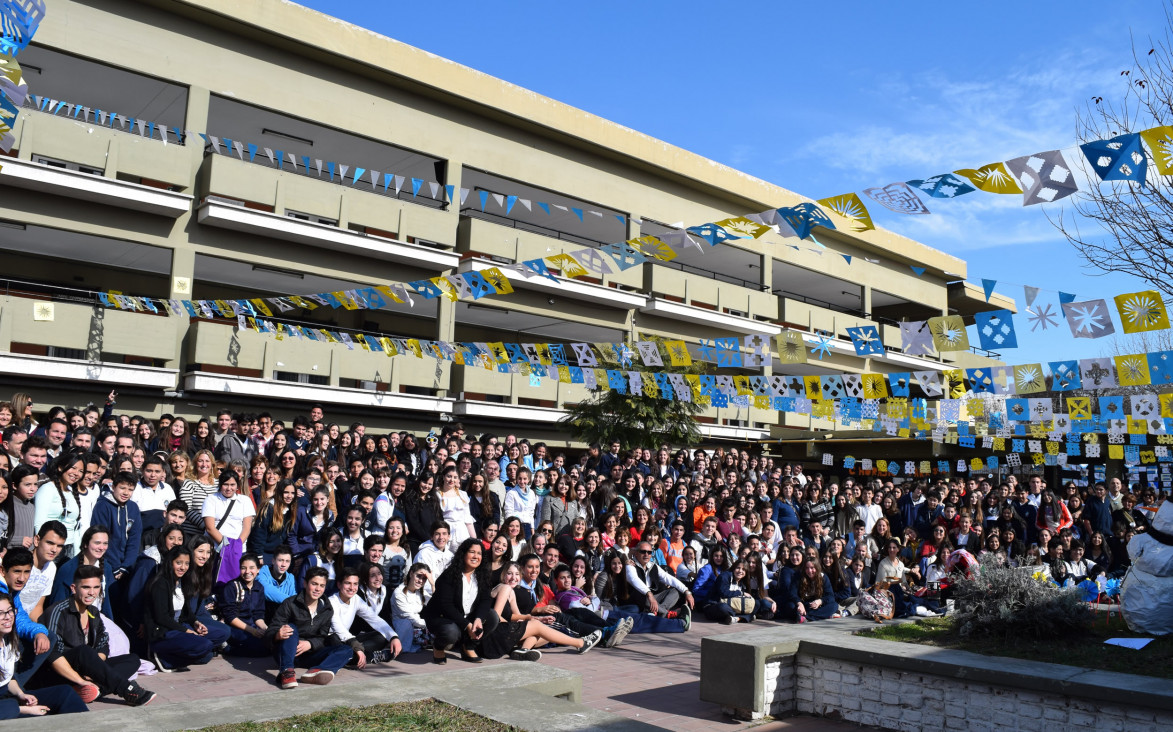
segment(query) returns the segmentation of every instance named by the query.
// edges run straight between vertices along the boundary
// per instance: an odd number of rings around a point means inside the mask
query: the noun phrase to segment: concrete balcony
[[[556,282],[536,274],[526,277],[511,271],[509,275],[511,284],[516,288],[609,306],[624,310],[642,307],[648,303],[648,298],[642,294],[600,284],[562,277],[556,277]],[[460,271],[479,271],[500,265],[494,262],[482,259],[468,259],[461,263]]]
[[[421,413],[448,414],[452,413],[452,400],[438,397],[333,386],[326,386],[196,371],[184,376],[184,389],[190,392],[213,392],[223,395],[232,394],[272,400],[314,402],[378,409],[399,410]]]
[[[685,269],[674,268],[672,264],[658,264],[646,263],[644,267],[645,289],[650,293],[664,299],[722,313],[735,311],[751,318],[758,316],[773,320],[778,317],[778,300],[776,296],[753,281],[733,277],[692,267]]]
[[[121,388],[132,386],[165,390],[175,389],[178,371],[174,369],[160,368],[108,362],[90,362],[78,359],[40,356],[5,352],[0,352],[0,373],[26,379],[34,378],[107,384]]]
[[[454,268],[459,262],[459,257],[452,253],[404,241],[362,234],[332,226],[305,221],[269,212],[209,200],[198,208],[198,221],[202,224],[326,249],[345,254],[384,260],[438,272]]]
[[[191,210],[193,196],[170,191],[156,187],[122,181],[114,178],[63,169],[19,159],[5,159],[0,174],[0,184],[81,200],[173,218],[177,217]]]
[[[659,297],[651,297],[645,306],[640,308],[641,312],[677,321],[681,321],[736,333],[772,336],[782,332],[782,328],[772,323],[676,302]]]

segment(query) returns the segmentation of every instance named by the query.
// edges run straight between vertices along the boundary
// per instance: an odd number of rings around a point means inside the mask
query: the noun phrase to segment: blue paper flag
[[[507,215],[511,213],[512,209],[515,205],[519,197],[515,195],[508,195],[506,199],[507,205],[507,209],[506,211]]]
[[[858,356],[881,355],[885,353],[884,346],[877,327],[872,326],[857,327],[847,328],[846,332],[851,339]]]
[[[1052,373],[1052,390],[1057,391],[1074,391],[1082,388],[1079,364],[1075,359],[1069,361],[1049,362],[1049,366]]]
[[[571,211],[574,212],[581,222],[583,221],[584,217],[584,213],[583,209],[579,208],[571,207]]]
[[[978,313],[974,315],[976,328],[982,348],[991,351],[1007,348],[1018,348],[1015,328],[1013,323],[1012,314],[1009,310],[1002,309]]]
[[[819,226],[832,230],[836,228],[833,222],[822,209],[812,203],[804,203],[791,207],[777,208],[778,215],[782,217],[785,222],[790,225],[800,239],[808,239],[814,227]]]
[[[536,204],[538,206],[548,215],[551,213],[549,205],[546,203],[538,201]]]
[[[990,298],[992,295],[996,284],[996,280],[982,278],[982,284],[986,302],[989,302]]]
[[[1104,181],[1116,181],[1123,180],[1139,182],[1143,188],[1147,171],[1147,159],[1138,132],[1118,136],[1109,140],[1098,140],[1080,145],[1082,150],[1100,179]]]
[[[910,264],[910,268],[918,277],[923,275],[927,268],[922,267],[912,266]]]
[[[1074,302],[1077,296],[1074,294],[1067,293],[1060,291],[1059,294],[1059,301],[1061,305],[1070,303]]]
[[[486,206],[489,195],[487,191],[482,190],[478,192],[481,205],[481,210],[484,211]]]
[[[447,195],[447,199],[450,203],[453,199],[455,190],[454,185],[446,185],[445,188]]]
[[[411,180],[412,185],[413,199],[417,196],[421,188],[424,181],[413,177]]]
[[[249,154],[249,161],[254,162],[256,155],[258,151],[258,146],[252,143],[248,143],[247,147]]]
[[[356,167],[353,172],[353,176],[352,185],[356,185],[359,180],[366,171],[366,169],[361,167]]]
[[[907,185],[911,186],[932,198],[952,198],[973,192],[977,189],[961,178],[950,173],[936,175],[924,180],[907,180]]]
[[[332,182],[334,180],[336,164],[333,162],[327,162],[327,169],[329,174],[329,178]]]
[[[852,257],[851,255],[841,254],[841,256],[845,259],[846,263],[850,265],[852,261]]]

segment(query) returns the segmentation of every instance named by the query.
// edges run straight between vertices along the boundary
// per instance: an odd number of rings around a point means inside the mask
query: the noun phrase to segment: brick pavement
[[[581,704],[680,732],[748,729],[754,725],[733,720],[722,713],[718,706],[699,700],[700,641],[703,636],[736,632],[769,624],[724,626],[698,620],[687,634],[630,635],[618,649],[596,649],[584,656],[560,648],[544,654],[541,663],[581,674],[583,691]],[[275,674],[270,659],[218,659],[184,673],[159,674],[138,679],[144,686],[160,694],[154,705],[273,691]],[[364,671],[343,670],[333,683],[341,685],[371,678],[387,678],[389,683],[405,674],[433,674],[442,684],[444,671],[471,667],[453,654],[445,666],[432,665],[430,653],[407,654],[393,664]],[[756,732],[859,729],[858,725],[804,716],[753,727]],[[95,712],[116,707],[121,701],[100,701],[91,706]],[[505,659],[487,662],[483,665],[519,663]],[[292,701],[296,701],[297,690],[288,691]]]

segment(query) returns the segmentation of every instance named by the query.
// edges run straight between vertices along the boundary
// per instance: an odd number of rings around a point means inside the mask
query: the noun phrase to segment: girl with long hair
[[[442,518],[444,512],[435,489],[435,477],[430,473],[422,473],[414,484],[409,486],[403,497],[404,511],[406,516],[410,543],[417,547],[430,539],[430,527]]]
[[[85,712],[89,709],[70,685],[59,685],[38,689],[36,695],[28,694],[21,687],[15,675],[17,662],[21,655],[21,643],[16,632],[16,610],[12,596],[0,593],[0,683],[4,692],[0,697],[0,719],[15,719],[22,716],[43,716],[47,714],[65,714]]]
[[[432,637],[421,614],[425,606],[433,596],[433,579],[426,564],[416,562],[407,570],[403,583],[392,592],[392,625],[401,640],[404,652],[417,652],[431,645]]]
[[[412,558],[407,543],[406,530],[403,519],[393,515],[384,525],[384,532],[385,543],[383,555],[384,583],[390,592],[399,586],[406,571],[411,563]]]
[[[190,476],[182,483],[178,492],[178,497],[187,503],[189,510],[189,516],[193,513],[200,517],[202,525],[202,508],[207,497],[215,493],[218,487],[215,470],[216,466],[216,460],[211,450],[200,449],[193,457]]]
[[[307,557],[298,580],[299,586],[304,586],[305,572],[314,567],[321,567],[327,571],[328,579],[326,594],[327,596],[333,592],[335,588],[337,570],[341,567],[343,539],[340,531],[332,527],[327,527],[318,533],[316,551]]]
[[[61,551],[61,556],[66,558],[74,556],[80,547],[82,524],[81,510],[78,495],[78,485],[84,476],[85,470],[85,459],[81,453],[64,453],[50,465],[48,472],[50,479],[39,487],[34,497],[34,534],[39,531],[41,526],[48,521],[59,521],[64,525],[68,533],[65,544]]]
[[[500,523],[502,517],[500,499],[490,488],[488,482],[483,474],[477,473],[470,476],[467,487],[467,491],[470,497],[469,509],[475,523],[483,528],[489,523]]]
[[[295,559],[295,575],[300,567],[300,561],[313,552],[316,548],[318,534],[326,528],[334,525],[336,517],[329,507],[329,489],[320,485],[312,491],[307,505],[299,507],[296,524],[289,538]]]
[[[438,501],[442,511],[443,520],[450,526],[451,542],[458,544],[469,538],[476,537],[476,532],[467,494],[461,489],[459,473],[455,466],[449,465],[441,470],[439,477]]]
[[[172,549],[163,558],[148,589],[144,619],[145,633],[155,665],[162,671],[183,670],[189,666],[206,664],[213,656],[214,645],[208,637],[208,628],[197,619],[195,607],[191,601],[194,596],[192,582],[188,575],[192,562],[192,551],[181,546]]]
[[[298,510],[296,487],[291,482],[284,482],[271,500],[262,504],[253,530],[250,534],[248,544],[249,551],[262,557],[264,565],[268,566],[272,565],[274,552],[280,545],[288,543],[289,534],[297,522]]]
[[[829,619],[837,616],[839,610],[830,581],[823,573],[817,560],[808,559],[803,562],[796,580],[791,586],[788,603],[792,608],[798,623],[810,621]]]

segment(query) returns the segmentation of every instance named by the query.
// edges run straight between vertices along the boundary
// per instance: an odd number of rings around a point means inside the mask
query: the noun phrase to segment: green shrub
[[[962,636],[1046,639],[1072,636],[1087,630],[1093,621],[1093,613],[1082,600],[1082,591],[1077,588],[1062,589],[1032,578],[1033,569],[1005,567],[995,561],[983,561],[972,578],[958,580],[954,585],[955,611],[953,615],[958,631]]]

